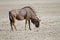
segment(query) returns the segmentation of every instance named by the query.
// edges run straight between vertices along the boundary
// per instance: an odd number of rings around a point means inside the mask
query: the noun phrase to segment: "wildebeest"
[[[25,18],[25,28],[26,30],[26,25],[28,20],[29,28],[31,31],[30,24],[30,19],[32,23],[37,27],[39,27],[39,21],[40,21],[35,12],[30,6],[27,6],[20,9],[18,9],[14,10],[16,9],[9,11],[9,18],[12,31],[13,29],[13,25],[14,27],[17,31],[15,24],[15,19],[20,20],[24,20]]]

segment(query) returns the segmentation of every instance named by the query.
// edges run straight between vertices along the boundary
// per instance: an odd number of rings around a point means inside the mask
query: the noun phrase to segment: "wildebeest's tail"
[[[10,22],[12,22],[12,18],[11,11],[9,11],[9,18]]]

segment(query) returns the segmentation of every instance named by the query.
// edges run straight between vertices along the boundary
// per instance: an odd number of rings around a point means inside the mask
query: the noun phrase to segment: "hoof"
[[[26,29],[25,28],[25,30],[26,30]]]
[[[30,28],[29,30],[31,30]]]

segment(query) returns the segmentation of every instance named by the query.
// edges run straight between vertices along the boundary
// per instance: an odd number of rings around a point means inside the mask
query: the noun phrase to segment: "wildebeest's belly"
[[[16,18],[18,20],[23,20],[24,18],[24,16],[21,16],[17,15]]]

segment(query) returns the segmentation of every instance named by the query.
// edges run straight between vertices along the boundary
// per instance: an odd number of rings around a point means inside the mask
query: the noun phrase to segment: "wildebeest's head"
[[[40,24],[41,19],[40,21],[38,17],[37,19],[31,19],[31,22],[38,28]]]

